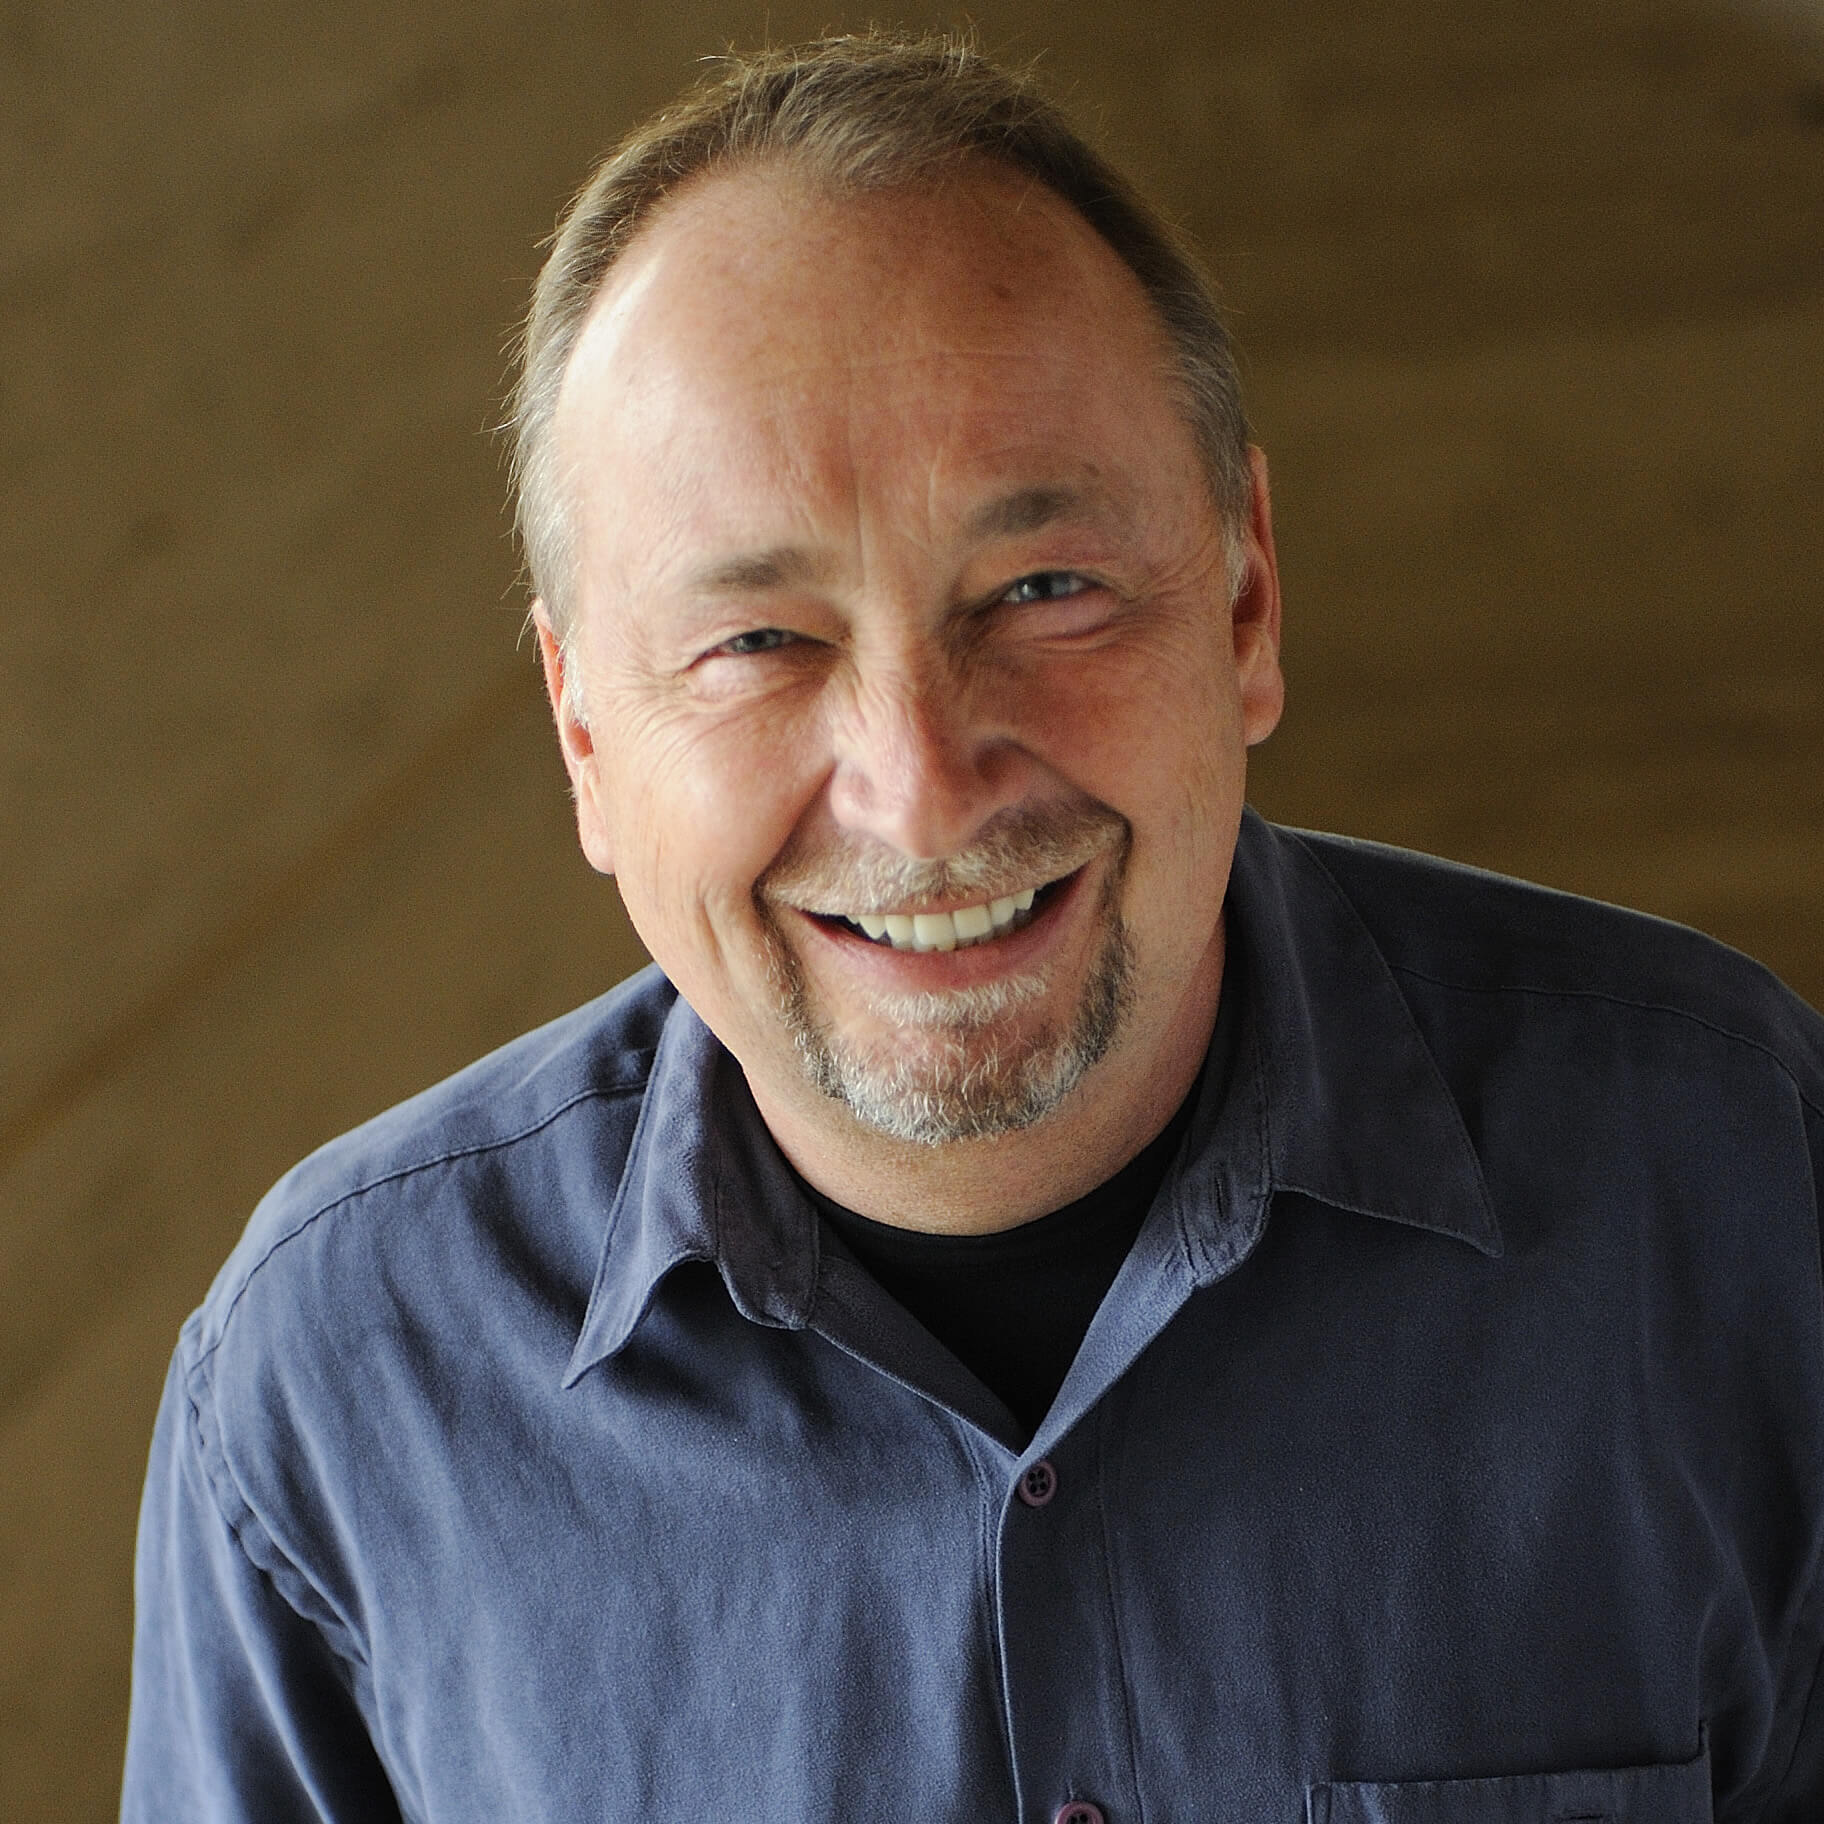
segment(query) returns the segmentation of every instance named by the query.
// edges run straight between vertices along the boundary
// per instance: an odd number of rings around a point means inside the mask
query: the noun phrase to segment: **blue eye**
[[[760,628],[737,635],[716,648],[715,652],[735,656],[746,656],[773,651],[791,642],[796,636],[786,630],[775,628]]]
[[[1007,589],[1001,599],[1006,602],[1021,605],[1065,598],[1079,593],[1090,586],[1087,580],[1077,573],[1065,571],[1044,571],[1022,577]]]

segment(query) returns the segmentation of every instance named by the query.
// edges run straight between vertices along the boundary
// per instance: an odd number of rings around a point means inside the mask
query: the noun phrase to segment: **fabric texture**
[[[1571,1818],[1808,1821],[1824,1816],[1824,1609],[1824,1304],[1817,1214],[1824,1159],[1824,1023],[1752,963],[1681,928],[1383,848],[1279,830],[1247,817],[1228,904],[1248,978],[1229,1093],[1202,1096],[1136,1239],[1035,1436],[835,1245],[764,1129],[738,1067],[653,971],[319,1151],[274,1188],[179,1343],[156,1433],[141,1527],[135,1677],[123,1817],[151,1820],[651,1821],[1045,1820],[1080,1798],[1114,1824]]]

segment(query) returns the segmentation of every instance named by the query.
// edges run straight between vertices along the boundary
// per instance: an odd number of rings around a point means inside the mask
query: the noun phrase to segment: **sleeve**
[[[1816,1653],[1804,1665],[1802,1686],[1791,1695],[1800,1717],[1793,1746],[1774,1793],[1759,1816],[1762,1824],[1814,1824],[1824,1817],[1824,1653]],[[1808,1101],[1804,1113],[1810,1155],[1814,1201],[1819,1228],[1824,1232],[1824,1113]],[[1824,1612],[1824,1590],[1814,1589],[1807,1609]],[[1820,1297],[1824,1301],[1824,1235],[1820,1235],[1821,1274]],[[1824,1412],[1817,1415],[1820,1433],[1824,1435]]]
[[[315,1625],[283,1598],[267,1573],[251,1561],[214,1496],[203,1458],[198,1420],[181,1367],[182,1350],[169,1373],[155,1431],[138,1535],[133,1678],[121,1817],[124,1824],[289,1824],[399,1824],[400,1811],[355,1701],[351,1669]]]

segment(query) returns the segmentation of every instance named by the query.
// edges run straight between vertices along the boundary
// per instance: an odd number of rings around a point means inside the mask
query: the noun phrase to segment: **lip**
[[[1014,973],[1029,972],[1070,934],[1086,895],[1099,891],[1107,858],[1099,856],[1050,886],[1025,923],[994,940],[948,951],[903,951],[873,940],[841,923],[789,906],[775,905],[775,914],[788,921],[802,958],[815,970],[825,962],[895,992],[934,992],[977,985]]]

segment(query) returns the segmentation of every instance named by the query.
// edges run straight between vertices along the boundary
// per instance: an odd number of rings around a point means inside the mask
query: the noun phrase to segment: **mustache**
[[[818,913],[886,912],[912,902],[950,900],[979,903],[1068,875],[1111,848],[1125,852],[1131,831],[1126,819],[1099,801],[1086,799],[1007,809],[986,822],[964,850],[940,860],[919,860],[866,837],[813,843],[796,836],[756,884],[757,899]]]

